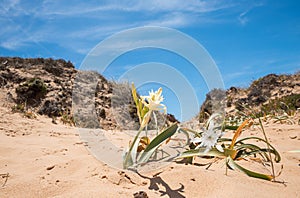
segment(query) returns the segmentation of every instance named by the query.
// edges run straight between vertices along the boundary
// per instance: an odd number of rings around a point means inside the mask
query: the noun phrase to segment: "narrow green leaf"
[[[134,83],[132,83],[132,95],[135,102],[136,106],[138,106],[138,99],[136,89],[134,85]]]
[[[188,132],[194,133],[193,134],[197,137],[201,137],[200,132],[198,132],[194,130],[188,128],[184,128],[180,127],[179,130],[180,131],[185,132],[183,133],[188,134]]]
[[[127,152],[123,161],[123,168],[126,169],[131,166],[133,165],[134,161],[136,161],[137,148],[139,143],[139,141],[137,141],[138,138],[142,130],[142,128],[140,128],[133,141],[128,152]]]
[[[253,144],[241,144],[234,147],[237,151],[244,151],[242,152],[238,152],[239,154],[240,155],[236,157],[242,157],[258,154],[262,156],[266,161],[268,161],[270,160],[265,150],[265,149],[259,147]],[[246,149],[250,150],[251,151],[246,151]],[[271,151],[274,155],[274,150],[273,152]]]
[[[236,140],[235,147],[237,144],[241,144],[243,141],[248,140],[258,140],[263,142],[267,144],[267,146],[268,144],[270,148],[270,152],[274,154],[275,156],[275,162],[277,162],[277,163],[281,161],[281,157],[278,151],[270,144],[265,140],[261,138],[257,137],[245,137],[247,138],[243,138],[237,141]]]
[[[142,103],[138,97],[137,94],[136,89],[134,85],[134,83],[132,83],[132,96],[135,103],[136,104],[137,112],[139,119],[140,125],[142,121],[142,117],[143,118],[141,114],[142,108]]]
[[[255,172],[247,169],[237,164],[231,157],[227,157],[227,165],[231,168],[233,169],[237,169],[249,176],[252,177],[266,180],[270,180],[269,181],[273,179],[273,176],[271,175],[264,174]]]
[[[145,116],[148,111],[149,113],[149,108],[145,106],[143,106],[143,108],[141,110],[141,118],[143,119]]]
[[[218,142],[232,142],[232,139],[230,138],[220,138],[219,137]]]
[[[123,161],[123,168],[126,169],[131,166],[133,165],[132,155],[129,153],[129,150],[125,155],[125,157]]]
[[[235,159],[237,154],[237,150],[228,148],[224,148],[224,152],[225,156],[229,157],[227,156],[229,156],[234,159]]]
[[[183,128],[179,127],[181,128],[178,128],[178,132],[184,133],[186,136],[187,140],[186,145],[189,145],[190,144],[190,140],[188,131]]]
[[[159,147],[161,143],[168,139],[170,137],[177,131],[178,125],[176,124],[174,124],[162,132],[152,140],[148,146],[146,147],[139,160],[138,161],[139,163],[143,163],[147,162],[152,155],[155,150]]]
[[[225,157],[225,154],[224,153],[219,151],[215,148],[213,148],[207,152],[205,152],[206,148],[200,148],[198,149],[193,149],[183,152],[180,156],[179,155],[176,159],[192,157],[197,156],[203,156],[220,157]]]
[[[239,126],[233,126],[225,125],[224,129],[233,130],[237,130]]]

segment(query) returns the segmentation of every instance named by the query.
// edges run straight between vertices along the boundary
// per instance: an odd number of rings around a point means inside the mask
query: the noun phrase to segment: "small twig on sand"
[[[272,182],[283,184],[286,188],[287,186],[287,182],[284,181],[280,181],[276,180]]]
[[[8,180],[9,174],[10,173],[6,173],[4,174],[0,174],[0,177],[5,178],[5,180],[3,184],[2,183],[2,187],[4,187]]]

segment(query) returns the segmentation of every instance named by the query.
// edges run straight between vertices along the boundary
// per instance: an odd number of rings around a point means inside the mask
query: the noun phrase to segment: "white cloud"
[[[143,11],[152,12],[172,12],[176,11],[185,12],[192,12],[201,13],[210,12],[218,10],[225,9],[231,7],[235,5],[231,1],[209,0],[211,1],[195,0],[188,0],[190,1],[182,0],[148,0],[144,1],[136,0],[126,0],[122,1],[116,0],[106,0],[99,2],[98,0],[94,3],[87,4],[86,2],[78,1],[73,1],[71,5],[70,5],[69,1],[53,1],[47,0],[43,2],[43,8],[41,14],[50,15],[52,14],[57,15],[70,15],[91,13],[101,11],[112,11],[135,12],[145,12]]]
[[[210,12],[230,7],[232,6],[232,4],[228,2],[229,3],[224,3],[223,1],[219,1],[213,0],[209,1],[189,0],[190,1],[182,0],[163,0],[165,1],[157,0],[154,0],[150,1],[137,1],[138,3],[134,6],[130,8],[127,8],[136,11],[151,11],[155,12],[164,11],[164,12],[169,11],[193,12],[200,13]]]
[[[246,17],[246,15],[248,12],[249,11],[244,11],[246,12],[242,12],[239,16],[238,19],[241,24],[244,25],[250,20]]]
[[[258,2],[260,3],[249,4],[251,5],[247,7],[245,11],[244,11],[239,14],[238,19],[241,25],[246,25],[250,20],[248,16],[251,11],[257,7],[263,6],[265,4],[262,2]]]
[[[150,20],[145,22],[145,25],[154,26],[170,27],[175,28],[187,26],[188,24],[192,24],[194,21],[190,15],[176,12],[176,13],[167,14],[160,17],[156,19]]]
[[[86,3],[80,0],[76,0],[71,2],[67,0],[54,1],[50,0],[38,1],[30,1],[6,0],[0,15],[0,20],[3,27],[0,31],[0,45],[7,49],[12,49],[16,50],[26,44],[37,44],[40,42],[47,42],[73,49],[78,53],[84,53],[90,48],[86,46],[88,42],[98,42],[111,35],[125,29],[148,25],[151,26],[162,26],[176,28],[185,27],[202,24],[213,23],[224,20],[223,16],[214,15],[214,12],[221,10],[227,10],[237,6],[237,4],[231,1],[219,0],[162,0],[143,1],[133,0],[123,0],[125,1],[109,0],[95,1]]]
[[[21,43],[24,43],[17,40],[10,40],[8,41],[4,41],[0,43],[0,46],[7,49],[12,50],[19,49],[17,48],[21,47]]]
[[[20,0],[4,0],[2,3],[0,11],[0,14],[2,14],[7,12],[11,10],[15,10],[17,5],[18,5],[19,1]]]

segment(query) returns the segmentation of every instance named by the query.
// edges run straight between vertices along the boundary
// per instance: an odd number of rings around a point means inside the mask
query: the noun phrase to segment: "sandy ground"
[[[53,124],[50,118],[39,116],[35,119],[24,118],[20,113],[12,113],[8,105],[2,100],[0,107],[0,174],[9,174],[8,178],[0,176],[0,197],[121,197],[133,197],[134,192],[145,191],[149,197],[231,197],[300,197],[300,153],[291,153],[287,151],[300,149],[300,125],[265,123],[266,130],[271,142],[280,152],[282,159],[281,163],[276,165],[278,173],[280,170],[279,166],[283,165],[282,174],[276,179],[286,182],[286,185],[248,177],[240,172],[236,171],[229,171],[226,177],[225,172],[224,161],[213,164],[207,171],[206,166],[188,165],[172,162],[166,167],[139,175],[130,171],[124,171],[112,168],[97,160],[86,148],[86,143],[81,140],[76,128],[60,124]],[[250,134],[257,135],[260,131],[255,127],[245,131],[244,135]],[[243,164],[251,169],[253,162],[244,160]]]

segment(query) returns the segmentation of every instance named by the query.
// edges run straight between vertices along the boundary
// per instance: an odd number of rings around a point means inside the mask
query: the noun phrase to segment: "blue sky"
[[[143,26],[157,26],[173,28],[191,36],[204,46],[216,63],[222,75],[226,88],[233,86],[246,86],[253,80],[270,73],[293,73],[300,70],[300,2],[293,0],[263,0],[259,1],[243,0],[238,1],[224,0],[162,0],[142,1],[130,0],[123,1],[109,0],[105,1],[39,0],[26,1],[12,0],[2,0],[0,4],[0,56],[38,57],[50,57],[56,59],[61,58],[72,61],[78,69],[84,58],[99,42],[112,35],[123,30]],[[162,50],[148,49],[130,51],[114,61],[104,75],[109,78],[116,79],[122,74],[120,67],[129,69],[135,65],[153,61],[172,65],[176,68],[189,67],[188,63],[183,59]],[[208,90],[203,79],[193,77],[193,70],[183,70],[185,77],[189,79],[197,93],[200,103]],[[170,112],[180,118],[180,112],[178,106],[179,102],[173,93],[166,87],[165,98]],[[151,87],[156,88],[160,85],[141,87],[141,92]]]

